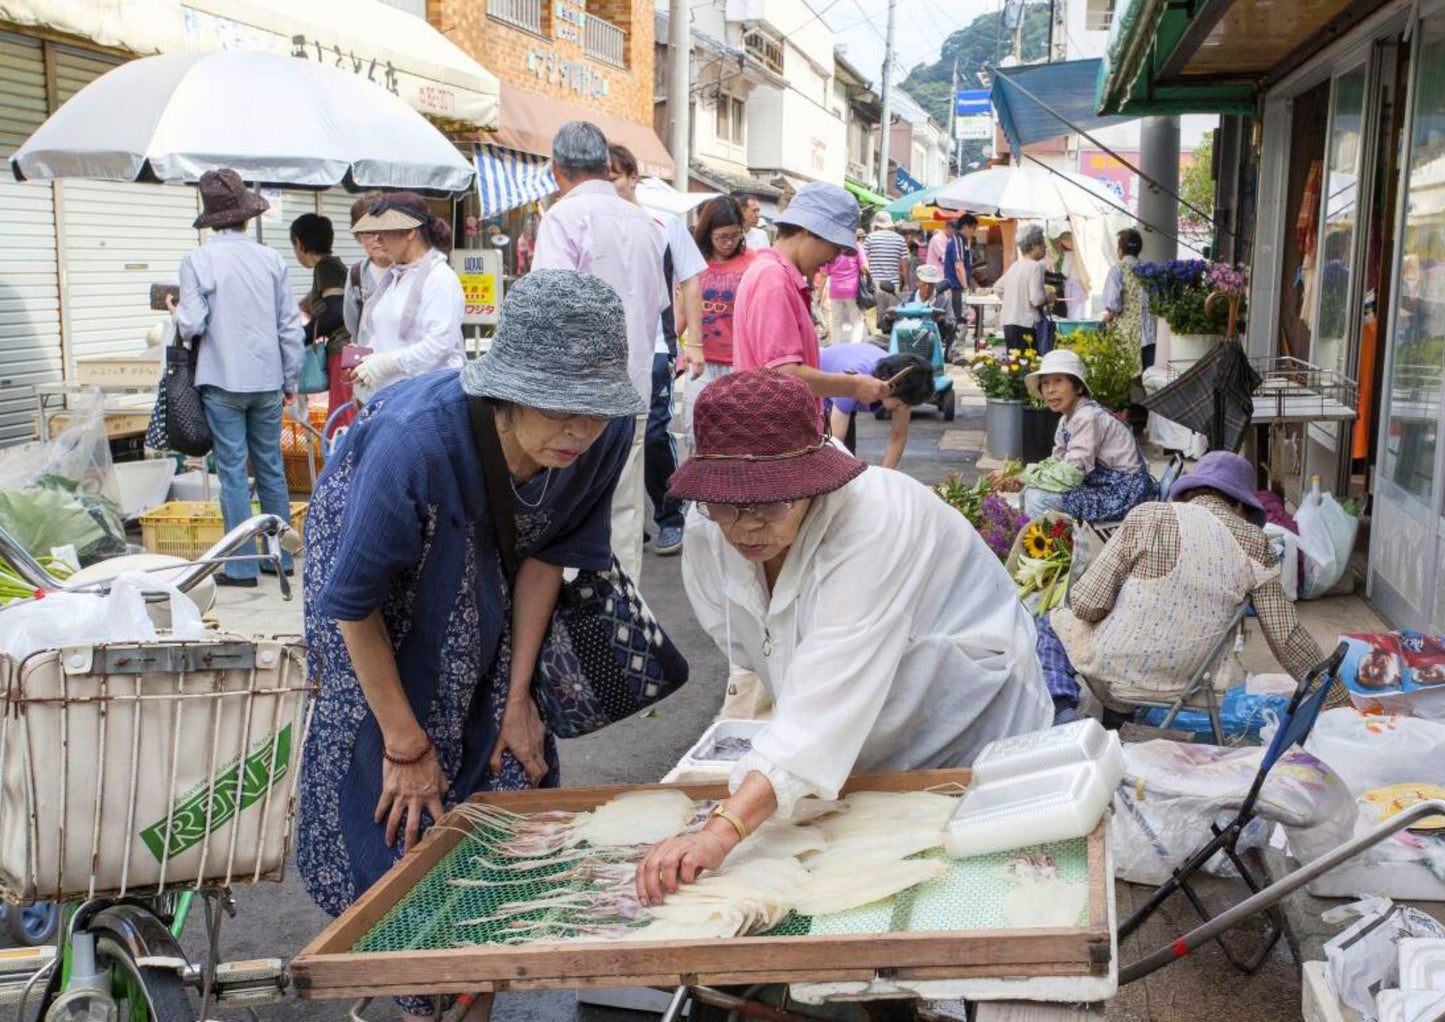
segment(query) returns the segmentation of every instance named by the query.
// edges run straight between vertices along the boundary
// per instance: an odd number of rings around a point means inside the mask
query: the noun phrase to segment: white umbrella
[[[640,180],[637,187],[637,199],[639,204],[649,210],[680,216],[684,216],[703,203],[719,196],[719,192],[682,192],[662,179],[654,177],[648,177]]]
[[[1008,218],[1057,219],[1073,216],[1100,217],[1115,211],[1118,200],[1103,184],[1085,176],[1067,172],[1052,172],[1039,167],[1011,165],[992,167],[966,175],[944,186],[932,200],[941,206]]]
[[[232,167],[249,183],[280,187],[402,188],[456,194],[473,187],[475,168],[442,133],[400,99],[365,78],[312,62],[274,53],[233,51],[148,57],[123,64],[83,88],[43,124],[10,159],[17,180],[49,180],[62,178],[193,183],[207,170]]]

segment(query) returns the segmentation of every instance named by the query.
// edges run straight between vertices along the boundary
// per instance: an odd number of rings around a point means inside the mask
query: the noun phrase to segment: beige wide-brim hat
[[[943,278],[943,271],[937,267],[926,264],[917,267],[916,276],[919,282],[936,285],[942,282]]]
[[[425,225],[427,217],[419,213],[413,213],[397,208],[391,208],[379,213],[366,213],[351,228],[353,234],[387,231],[400,231],[416,229]]]
[[[1055,349],[1045,354],[1037,370],[1027,375],[1025,379],[1027,389],[1034,398],[1041,400],[1040,379],[1046,375],[1064,374],[1076,378],[1084,388],[1083,392],[1085,396],[1091,396],[1087,381],[1086,368],[1080,356],[1071,350]]]

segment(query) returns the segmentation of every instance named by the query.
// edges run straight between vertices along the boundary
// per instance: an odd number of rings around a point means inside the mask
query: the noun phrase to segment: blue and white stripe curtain
[[[557,190],[557,185],[548,165],[549,161],[543,157],[494,146],[481,145],[476,153],[477,185],[483,218],[492,217],[512,209],[544,198]]]

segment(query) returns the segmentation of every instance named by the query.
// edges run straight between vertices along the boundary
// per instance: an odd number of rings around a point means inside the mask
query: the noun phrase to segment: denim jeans
[[[247,476],[248,457],[254,475],[262,512],[276,515],[289,522],[289,494],[285,478],[281,445],[283,397],[280,391],[245,393],[228,391],[212,385],[200,387],[203,407],[212,436],[214,453],[221,490],[220,501],[225,527],[228,532],[252,515]],[[239,579],[254,578],[259,575],[259,564],[254,560],[229,563],[225,570],[228,576]],[[283,553],[283,569],[291,570],[291,556]],[[237,556],[256,553],[253,543],[250,548],[237,551]]]
[[[655,353],[652,374],[652,395],[645,436],[644,463],[645,486],[654,510],[654,519],[659,529],[675,526],[680,527],[684,524],[683,504],[666,496],[667,483],[677,466],[675,443],[668,427],[671,421],[674,378],[672,357],[664,353]]]

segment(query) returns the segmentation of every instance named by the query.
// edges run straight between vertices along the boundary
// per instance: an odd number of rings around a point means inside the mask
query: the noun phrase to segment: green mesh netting
[[[474,860],[479,855],[497,863],[504,860],[495,847],[504,835],[502,831],[480,826],[455,846],[436,866],[356,943],[353,952],[445,949],[468,944],[501,944],[516,934],[507,922],[462,925],[467,921],[491,915],[510,902],[540,898],[567,886],[580,890],[586,885],[570,879],[552,879],[568,870],[566,865],[522,872],[486,870]],[[1055,859],[1059,881],[1086,885],[1088,876],[1086,844],[1082,838],[1024,850],[951,861],[950,873],[893,897],[846,912],[812,918],[791,914],[767,935],[789,935],[984,930],[1009,928],[1002,902],[1014,879],[1009,865],[1019,854],[1045,852]],[[453,879],[506,881],[498,886],[474,887],[452,884]],[[516,919],[541,921],[549,912],[539,909]],[[1086,906],[1078,925],[1090,923]],[[927,854],[943,858],[942,850]]]

